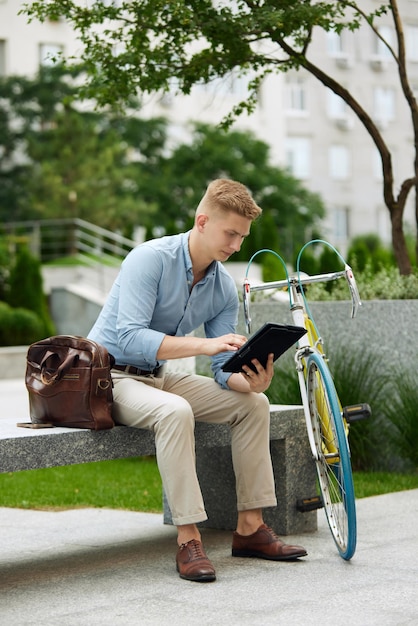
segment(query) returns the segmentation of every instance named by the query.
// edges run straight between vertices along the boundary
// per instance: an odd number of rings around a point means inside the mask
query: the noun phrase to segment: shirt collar
[[[187,273],[192,273],[192,263],[189,250],[189,239],[191,231],[187,231],[189,232],[183,233],[183,251],[185,268]],[[213,261],[207,270],[204,278],[201,282],[205,282],[210,276],[214,276],[216,272],[217,261]]]
[[[183,233],[182,238],[183,253],[186,272],[192,271],[192,263],[189,250],[189,239],[191,230],[186,233]]]

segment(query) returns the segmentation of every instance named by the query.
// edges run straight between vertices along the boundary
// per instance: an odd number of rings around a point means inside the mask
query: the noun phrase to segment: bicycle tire
[[[317,455],[315,460],[320,490],[329,527],[341,557],[347,561],[355,554],[357,536],[355,497],[349,448],[347,437],[342,417],[341,407],[330,372],[322,356],[317,353],[311,353],[307,360],[306,386],[310,416]]]

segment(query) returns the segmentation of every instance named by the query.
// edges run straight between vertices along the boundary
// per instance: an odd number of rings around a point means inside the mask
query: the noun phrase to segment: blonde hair
[[[256,204],[249,191],[244,185],[236,181],[225,179],[214,179],[208,186],[205,194],[199,204],[196,212],[196,214],[219,210],[226,212],[233,212],[248,219],[254,220],[262,214],[262,209]]]

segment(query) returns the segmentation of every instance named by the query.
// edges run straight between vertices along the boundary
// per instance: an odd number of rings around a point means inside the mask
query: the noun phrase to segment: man
[[[207,519],[195,467],[194,422],[229,423],[231,429],[232,455],[237,487],[238,522],[232,545],[232,556],[258,557],[276,560],[292,560],[307,554],[303,547],[286,545],[263,523],[262,508],[276,506],[275,489],[269,447],[270,404],[264,393],[273,378],[273,355],[269,356],[265,369],[255,359],[256,373],[246,366],[242,373],[224,373],[221,368],[226,359],[246,341],[245,337],[235,333],[239,304],[234,281],[221,264],[240,249],[243,239],[249,234],[251,223],[262,213],[243,184],[226,179],[211,182],[196,211],[194,225],[190,232],[145,242],[127,254],[105,305],[89,335],[92,339],[105,346],[115,358],[113,415],[116,423],[153,430],[155,437],[157,461],[165,492],[178,533],[177,569],[181,578],[202,582],[216,580],[215,569],[205,553],[197,523]],[[208,354],[211,358],[214,378],[165,371],[164,364],[168,360]],[[186,336],[202,324],[205,330],[205,338]]]

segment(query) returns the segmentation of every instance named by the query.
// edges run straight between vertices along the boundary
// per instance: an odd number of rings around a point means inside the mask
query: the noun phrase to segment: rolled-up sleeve
[[[205,324],[205,332],[207,337],[218,337],[226,334],[235,332],[238,320],[239,301],[235,286],[229,290],[227,297],[227,304],[219,315]],[[229,389],[228,384],[228,380],[231,375],[231,372],[225,372],[221,369],[226,360],[231,356],[231,352],[227,351],[213,356],[211,359],[211,368],[216,382],[224,389]]]
[[[147,363],[150,367],[154,367],[157,361],[157,353],[166,333],[150,328],[155,307],[158,296],[158,286],[162,272],[162,264],[160,256],[150,247],[139,246],[123,262],[119,278],[119,298],[117,316],[117,327],[118,343],[127,359]],[[137,271],[142,265],[147,271]]]

